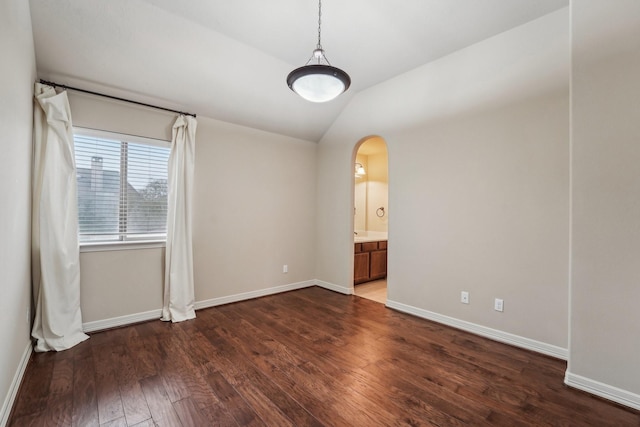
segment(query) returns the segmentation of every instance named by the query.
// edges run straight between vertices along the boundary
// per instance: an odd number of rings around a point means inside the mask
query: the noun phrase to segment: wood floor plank
[[[54,426],[72,426],[72,402],[73,390],[74,368],[74,363],[72,358],[58,359],[54,363],[47,402],[44,416],[46,420],[45,425]]]
[[[317,418],[324,420],[325,419],[331,419],[334,423],[343,425],[348,424],[348,420],[344,419],[330,407],[325,407],[323,402],[316,403],[317,400],[320,400],[319,397],[314,395],[306,402],[299,397],[299,395],[297,399],[299,402],[307,407],[313,408],[313,412]],[[222,341],[213,340],[214,345],[221,347],[227,344]],[[307,357],[314,357],[316,353],[307,353]],[[239,425],[240,423],[242,426],[241,419],[238,419]],[[331,365],[335,367],[337,365]],[[326,417],[324,416],[326,412]]]
[[[165,386],[168,397],[171,402],[175,402],[190,397],[190,392],[187,383],[187,377],[186,367],[184,361],[180,360],[183,354],[171,338],[164,342],[166,350],[171,356],[163,360],[163,365],[160,371],[160,374]]]
[[[207,380],[210,386],[225,405],[229,408],[234,419],[239,426],[248,426],[257,427],[266,425],[255,413],[234,387],[230,385],[222,375],[218,372],[213,372],[207,376]]]
[[[415,413],[427,414],[427,418],[438,425],[485,425],[484,419],[490,414],[489,408],[485,405],[480,404],[448,390],[435,383],[430,382],[420,377],[416,377],[414,373],[400,369],[392,362],[385,361],[365,367],[365,371],[378,378],[384,379],[385,385],[389,393],[390,399]]]
[[[122,417],[100,424],[100,427],[128,427],[128,425],[125,417]]]
[[[196,319],[176,324],[154,321],[92,334],[91,339],[61,353],[32,354],[9,421],[9,426],[186,426],[377,426],[400,425],[423,426],[640,426],[640,413],[563,385],[566,362],[496,342],[392,310],[372,301],[313,287],[198,311]]]
[[[134,360],[135,376],[139,380],[157,375],[161,358],[164,353],[164,351],[156,335],[152,333],[153,329],[147,324],[141,324],[133,330],[137,333],[129,335],[130,339],[126,342],[131,354],[135,354]]]
[[[124,415],[128,425],[134,425],[152,418],[148,406],[148,405],[137,376],[133,358],[129,353],[128,346],[121,345],[112,349],[112,361],[117,380],[123,407]]]
[[[242,406],[231,409],[236,417],[239,411],[249,420],[256,418],[255,424],[290,426],[294,424],[289,418],[272,400],[281,401],[276,395],[281,392],[274,386],[269,387],[270,383],[257,372],[254,366],[239,358],[237,354],[225,340],[218,335],[214,329],[209,328],[209,322],[195,335],[205,340],[201,345],[210,353],[210,361],[201,367],[210,379],[212,375],[219,374],[242,398]],[[221,393],[215,383],[209,382],[215,392]],[[232,403],[239,402],[235,398],[228,401]],[[270,395],[268,397],[260,390],[264,390]]]
[[[173,356],[182,363],[183,367],[182,371],[184,385],[189,391],[190,399],[207,420],[207,425],[232,426],[236,424],[231,412],[222,402],[215,390],[211,388],[207,380],[208,370],[201,365],[208,362],[197,357],[203,352],[200,348],[201,341],[194,341],[193,336],[198,330],[190,327],[192,322],[186,322],[179,325],[174,325],[176,330],[174,336],[178,345],[173,348]],[[206,338],[202,337],[202,340],[206,342]]]
[[[277,300],[271,301],[264,299],[260,302],[262,312],[266,313],[275,320],[280,320],[286,322],[290,328],[301,338],[313,342],[321,342],[337,346],[344,346],[345,342],[334,329],[328,334],[326,328],[318,328],[316,323],[312,321],[307,314],[299,313],[297,309],[292,309],[286,302]],[[320,317],[317,321],[321,321],[325,317]],[[333,322],[330,318],[326,320]],[[341,327],[340,332],[344,331]]]
[[[168,396],[161,378],[157,376],[153,376],[141,380],[141,386],[147,400],[154,423],[159,426],[167,426],[176,427],[183,426]]]
[[[99,425],[99,420],[96,389],[96,385],[94,363],[93,357],[91,352],[79,352],[74,359],[74,363],[73,402],[72,425],[79,426],[93,427]],[[86,341],[78,345],[91,349],[90,344]]]
[[[191,398],[186,398],[173,403],[173,407],[177,414],[181,422],[184,427],[192,427],[209,426],[213,425],[196,405]],[[214,425],[221,425],[223,424],[217,423]],[[227,425],[235,425],[235,422],[232,424]]]
[[[238,390],[256,413],[268,425],[276,424],[281,425],[305,425],[312,426],[319,425],[318,421],[303,407],[274,381],[271,375],[255,366],[246,356],[237,349],[233,342],[226,339],[230,335],[224,329],[219,327],[214,330],[209,330],[205,332],[212,343],[222,354],[216,360],[216,366],[220,366],[226,380]]]
[[[36,412],[25,415],[16,416],[13,413],[9,421],[8,426],[13,427],[40,427],[44,426],[45,420],[41,413]]]
[[[120,385],[120,391],[123,404],[123,408],[126,420],[128,425],[133,425],[138,424],[151,418],[151,415],[140,383],[136,381],[136,382],[125,383]]]
[[[374,342],[378,338],[367,330],[353,325],[349,325],[334,318],[322,320],[327,316],[314,311],[312,306],[306,313],[309,317],[307,321],[315,322],[316,328],[323,328],[327,334],[334,338],[307,342],[308,348],[313,348],[331,358],[335,359],[335,362],[347,368],[357,368],[365,366],[376,361],[382,355],[367,350],[366,342]],[[291,334],[298,341],[302,340],[293,324],[298,321],[295,317],[291,319],[284,315],[278,323],[280,327],[290,330]],[[263,304],[256,304],[255,309],[261,313],[263,318],[269,319],[271,310]],[[336,338],[345,341],[343,345],[334,345]]]
[[[92,351],[96,376],[96,385],[98,409],[98,417],[100,425],[124,417],[124,412],[118,383],[112,360],[112,347],[107,344],[92,347]]]
[[[50,354],[43,353],[39,354],[32,354],[28,367],[29,375],[25,375],[19,393],[29,397],[26,399],[17,399],[12,415],[13,417],[18,418],[29,415],[40,413],[45,410],[53,371],[54,361]]]
[[[394,395],[389,395],[388,386],[383,379],[374,377],[357,368],[345,369],[340,363],[335,363],[324,353],[310,348],[306,345],[300,343],[286,326],[285,324],[277,324],[271,319],[267,319],[258,315],[255,310],[244,311],[244,317],[255,321],[256,325],[278,341],[284,344],[284,350],[295,354],[301,359],[306,359],[298,365],[312,378],[316,377],[319,373],[316,366],[323,371],[320,375],[327,375],[344,384],[348,384],[350,389],[346,394],[352,397],[354,393],[361,395],[382,407],[384,407],[395,415],[399,421],[411,425],[433,425],[422,418],[423,414],[409,410],[403,401],[397,404],[393,399]],[[320,419],[328,418],[335,420],[336,415],[315,412]],[[323,409],[316,406],[317,411]]]
[[[291,321],[285,318],[276,320],[265,314],[261,313],[260,309],[260,305],[253,304],[252,309],[244,311],[244,317],[254,322],[262,330],[269,335],[275,337],[279,342],[283,343],[288,351],[296,354],[299,358],[311,361],[322,368],[327,374],[336,377],[358,370],[362,366],[367,366],[360,358],[355,355],[348,349],[344,347],[331,347],[322,342],[302,342],[296,332],[289,327]]]
[[[251,360],[264,371],[278,372],[273,377],[280,387],[287,390],[295,399],[303,404],[317,419],[325,419],[330,416],[340,419],[347,415],[349,421],[345,420],[345,424],[369,425],[375,422],[380,422],[386,425],[394,425],[400,420],[381,406],[377,405],[362,395],[349,399],[344,399],[340,396],[354,394],[352,390],[325,373],[306,360],[297,357],[287,350],[286,346],[273,339],[258,328],[245,320],[236,321],[234,325],[235,329],[225,337],[239,349],[244,349],[245,356]],[[254,347],[248,348],[244,345],[250,341]],[[229,305],[226,309],[232,309]]]

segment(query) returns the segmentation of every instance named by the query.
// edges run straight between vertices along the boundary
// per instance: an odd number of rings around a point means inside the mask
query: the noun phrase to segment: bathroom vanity
[[[387,274],[387,240],[377,240],[373,241],[356,241],[354,244],[354,284],[357,284],[385,278]],[[367,240],[365,239],[356,239],[359,240]]]

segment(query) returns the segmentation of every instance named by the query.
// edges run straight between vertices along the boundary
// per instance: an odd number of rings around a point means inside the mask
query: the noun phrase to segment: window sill
[[[95,243],[87,242],[81,243],[79,249],[80,253],[89,252],[117,251],[126,250],[132,250],[156,248],[166,248],[166,241],[162,240],[163,241],[127,241],[105,242],[99,242]]]

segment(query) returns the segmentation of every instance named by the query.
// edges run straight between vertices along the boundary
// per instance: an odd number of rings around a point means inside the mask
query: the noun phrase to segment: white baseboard
[[[569,386],[603,398],[620,404],[640,411],[640,395],[584,377],[579,375],[573,374],[567,371],[565,375],[565,384]]]
[[[0,410],[0,426],[6,426],[18,392],[21,383],[29,361],[33,348],[31,341],[30,340],[22,355],[18,368],[15,373],[6,397]]]
[[[561,359],[567,360],[568,356],[568,350],[564,348],[523,337],[506,332],[490,328],[422,309],[393,301],[387,300],[386,306],[393,309],[443,324],[494,340]]]
[[[93,332],[132,324],[151,320],[160,319],[162,315],[162,309],[158,309],[145,312],[137,313],[101,320],[94,321],[83,323],[83,332]]]
[[[347,295],[349,295],[353,294],[353,287],[345,287],[330,283],[319,280],[315,280],[314,283],[317,286],[333,291]]]
[[[195,302],[195,308],[196,310],[265,296],[308,287],[316,285],[311,279],[310,281],[301,282],[243,293]],[[145,312],[138,313],[101,320],[83,323],[83,332],[94,332],[151,320],[161,319],[162,313],[162,309],[158,309]]]
[[[294,290],[310,287],[315,285],[313,280],[290,284],[243,293],[237,294],[195,302],[195,309],[197,310],[222,305],[261,297]]]

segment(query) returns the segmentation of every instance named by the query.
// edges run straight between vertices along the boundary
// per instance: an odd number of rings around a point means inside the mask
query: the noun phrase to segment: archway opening
[[[388,154],[386,141],[378,136],[372,136],[363,139],[355,146],[353,156],[354,202],[353,217],[354,241],[354,267],[353,282],[355,295],[382,303],[386,303],[387,295],[388,218],[389,213],[388,204],[389,197],[388,192]]]

